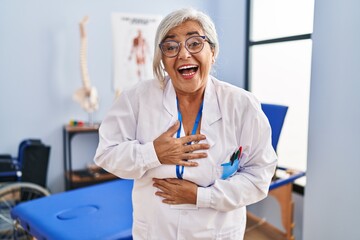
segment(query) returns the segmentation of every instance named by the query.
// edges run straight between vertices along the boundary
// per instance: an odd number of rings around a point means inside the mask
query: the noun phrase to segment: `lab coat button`
[[[188,212],[186,211],[182,211],[182,215],[186,216],[187,214],[188,216]]]

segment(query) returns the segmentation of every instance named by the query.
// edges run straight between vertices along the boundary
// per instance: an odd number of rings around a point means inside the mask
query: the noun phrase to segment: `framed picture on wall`
[[[113,63],[113,88],[118,96],[123,90],[128,88],[140,81],[151,79],[153,77],[152,68],[152,64],[154,48],[154,40],[157,28],[162,18],[161,16],[155,15],[146,15],[122,13],[113,13],[112,16],[113,44],[114,50]]]

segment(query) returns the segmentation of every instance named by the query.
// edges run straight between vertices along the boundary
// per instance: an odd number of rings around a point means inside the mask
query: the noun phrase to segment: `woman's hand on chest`
[[[199,141],[207,139],[205,135],[199,134],[175,138],[173,136],[179,128],[179,123],[178,121],[166,131],[157,138],[153,142],[156,154],[159,160],[162,164],[178,165],[191,167],[198,166],[198,163],[193,161],[186,161],[189,160],[194,160],[206,158],[208,153],[200,151],[209,149],[209,145],[205,143],[199,143]],[[187,144],[191,142],[193,144]]]

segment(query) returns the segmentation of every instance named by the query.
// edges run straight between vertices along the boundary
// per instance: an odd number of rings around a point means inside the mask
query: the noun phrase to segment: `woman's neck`
[[[179,106],[185,107],[189,107],[194,105],[198,105],[202,103],[203,99],[203,94],[193,95],[185,95],[177,94],[177,98],[178,100]]]
[[[187,94],[185,95],[181,94],[177,94],[178,107],[182,117],[182,124],[184,128],[184,131],[186,135],[190,135],[200,108],[202,104],[204,95],[204,91],[202,94],[195,94],[191,95]],[[198,134],[200,131],[200,123],[197,131]]]

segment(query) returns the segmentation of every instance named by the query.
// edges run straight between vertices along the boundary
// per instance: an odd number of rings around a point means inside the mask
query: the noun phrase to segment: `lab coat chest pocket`
[[[228,154],[224,154],[220,156],[219,155],[219,159],[223,159],[218,161],[217,162],[215,168],[214,175],[215,173],[215,179],[220,179],[224,180],[230,177],[235,174],[238,170],[240,161],[239,159],[234,159],[234,161],[231,160],[234,153],[235,152],[229,152]]]
[[[238,148],[236,139],[235,135],[227,134],[221,134],[229,130],[225,128],[218,122],[208,128],[204,129],[202,133],[207,137],[206,140],[210,147],[208,154],[208,158],[204,161],[207,161],[208,168],[208,175],[211,176],[210,184],[212,184],[215,180],[220,179],[226,179],[235,174],[238,169],[239,165],[239,160],[231,161],[231,158]],[[202,160],[200,160],[199,164],[202,164]]]
[[[231,146],[223,150],[221,155],[217,156],[218,158],[215,169],[216,179],[223,179],[223,180],[227,179],[233,175],[238,171],[240,165],[241,157],[242,153],[238,146],[237,146],[233,144],[228,144],[231,145]]]

